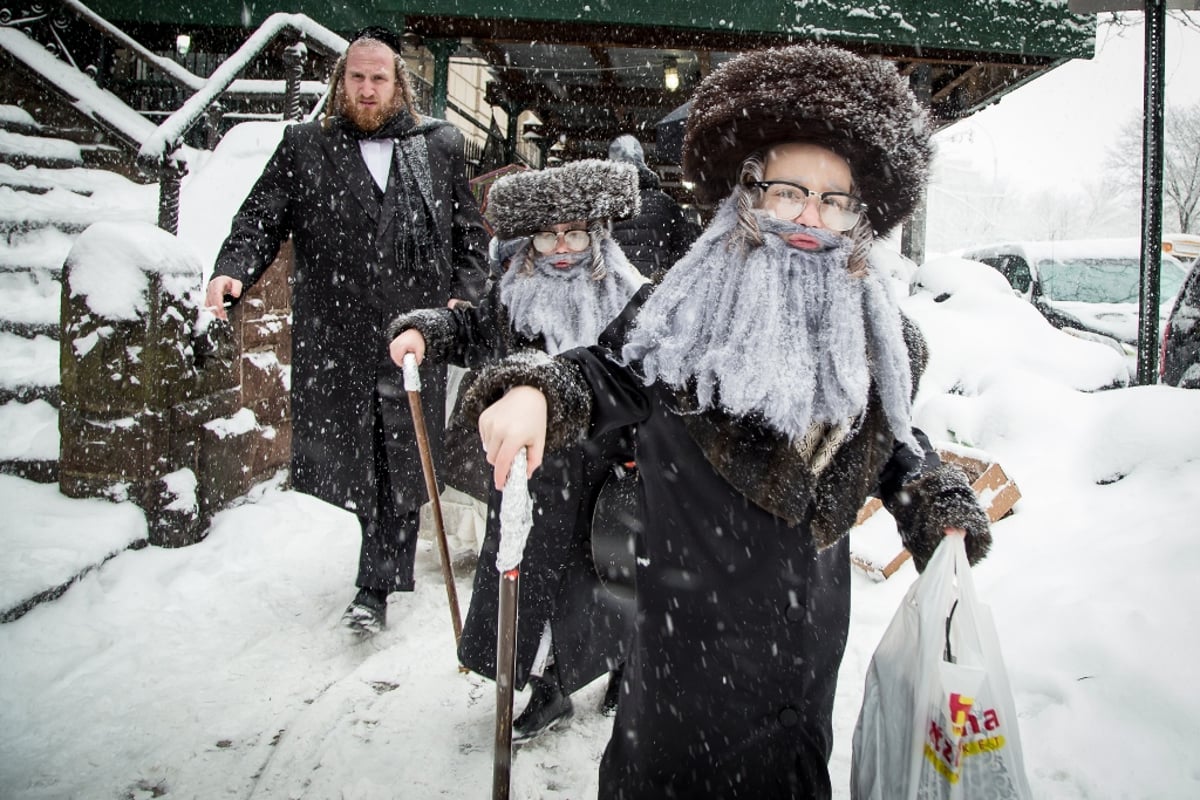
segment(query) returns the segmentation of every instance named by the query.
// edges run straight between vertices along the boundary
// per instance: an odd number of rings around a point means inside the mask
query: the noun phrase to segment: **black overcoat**
[[[679,203],[662,189],[658,177],[646,167],[638,166],[639,182],[640,212],[632,218],[613,222],[612,234],[631,263],[646,277],[656,281],[684,255],[699,235],[701,228],[686,217]]]
[[[646,386],[634,370],[594,348],[567,352],[550,365],[532,366],[509,362],[480,376],[463,405],[472,419],[512,385],[534,385],[547,396],[549,453],[587,429],[592,436],[631,425],[635,428],[636,459],[645,494],[645,529],[637,559],[637,617],[613,733],[601,762],[599,796],[603,800],[657,800],[664,797],[775,800],[818,800],[832,796],[827,764],[832,748],[832,712],[838,671],[847,639],[850,605],[850,568],[846,535],[867,495],[877,491],[897,520],[903,540],[920,568],[950,524],[968,530],[968,554],[982,555],[990,541],[987,520],[962,472],[928,454],[925,462],[895,442],[874,389],[859,426],[849,434],[818,476],[787,440],[754,420],[729,417],[714,409],[692,414],[694,398],[658,383]],[[749,498],[766,498],[772,510]]]
[[[515,687],[522,688],[527,683],[546,622],[550,623],[558,681],[566,692],[572,693],[624,661],[633,623],[631,604],[612,595],[599,578],[591,553],[591,522],[598,495],[614,466],[632,459],[632,445],[626,431],[616,430],[547,455],[541,468],[529,477],[529,489],[534,499],[534,519],[520,566]],[[447,361],[460,367],[479,368],[515,352],[547,349],[543,338],[517,333],[499,296],[499,282],[494,282],[487,299],[477,307],[423,311],[399,317],[389,328],[389,337],[413,326],[426,338],[426,361]],[[489,487],[487,527],[473,582],[473,591],[458,650],[460,662],[477,673],[495,679],[496,671],[499,576],[495,565],[500,542],[500,493]],[[605,348],[617,348],[650,289],[648,285],[637,292],[600,338]],[[457,418],[448,436],[453,442],[461,435],[482,457],[477,430]]]
[[[312,122],[286,127],[282,140],[236,216],[215,264],[214,275],[230,275],[249,287],[272,262],[282,241],[292,235],[296,254],[292,294],[292,345],[291,390],[293,435],[292,478],[295,488],[369,518],[377,505],[377,478],[372,439],[384,438],[392,490],[401,512],[414,510],[424,501],[424,484],[401,372],[389,359],[383,330],[397,312],[446,304],[451,297],[477,301],[486,284],[486,231],[466,179],[462,134],[446,122],[427,119],[406,134],[425,137],[431,185],[407,185],[393,162],[387,192],[380,192],[367,168],[358,143],[339,126]],[[396,213],[398,191],[420,198],[435,224],[436,264],[405,265],[397,253],[408,221]],[[445,370],[424,370],[422,376],[425,417],[438,464],[445,405]],[[375,429],[375,419],[382,419],[383,432]]]
[[[637,623],[613,734],[600,765],[600,798],[720,797],[774,800],[831,797],[827,763],[833,746],[832,716],[837,677],[846,642],[850,608],[850,569],[846,523],[831,546],[818,547],[819,498],[831,496],[853,513],[892,467],[896,452],[879,404],[873,400],[860,426],[840,448],[824,474],[810,484],[813,501],[795,525],[751,502],[711,465],[696,418],[678,414],[679,396],[659,383],[647,389],[633,373],[590,351],[573,351],[593,394],[592,431],[636,424],[636,453],[646,497],[647,520],[637,571]],[[972,529],[987,531],[966,481],[936,479],[927,487],[905,486],[918,518],[940,503],[967,509]],[[936,520],[926,518],[922,537],[955,520],[954,512]],[[772,462],[744,463],[742,469],[754,470]],[[902,530],[906,542],[916,538],[915,530]]]

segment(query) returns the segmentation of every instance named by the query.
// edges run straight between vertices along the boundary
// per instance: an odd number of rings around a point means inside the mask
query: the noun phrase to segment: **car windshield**
[[[1139,303],[1140,261],[1135,258],[1075,258],[1071,259],[1049,259],[1039,263],[1038,268],[1042,294],[1050,300],[1095,303]],[[1174,297],[1187,274],[1176,261],[1163,259],[1160,270],[1160,301],[1165,302]]]

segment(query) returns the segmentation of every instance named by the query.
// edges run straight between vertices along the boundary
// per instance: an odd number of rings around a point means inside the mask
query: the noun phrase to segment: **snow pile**
[[[174,236],[152,225],[143,223],[96,223],[80,235],[68,256],[72,296],[82,296],[91,311],[103,318],[115,320],[134,320],[147,311],[148,274],[156,273],[164,276],[163,288],[199,288],[201,269],[194,256],[182,246]],[[166,277],[183,277],[183,282],[170,280]]]

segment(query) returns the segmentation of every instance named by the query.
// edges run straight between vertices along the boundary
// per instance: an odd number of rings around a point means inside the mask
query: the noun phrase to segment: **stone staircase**
[[[154,221],[157,213],[157,185],[141,185],[103,167],[117,163],[111,145],[96,144],[94,132],[45,126],[19,105],[0,105],[0,472],[43,482],[57,481],[59,382],[59,343],[62,265],[77,235],[94,222],[108,220]]]

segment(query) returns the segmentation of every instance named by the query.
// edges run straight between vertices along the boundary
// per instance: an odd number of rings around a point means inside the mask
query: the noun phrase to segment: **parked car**
[[[1169,254],[1184,264],[1188,264],[1194,259],[1200,256],[1200,235],[1176,233],[1162,234],[1162,246],[1163,252]]]
[[[1162,383],[1183,388],[1200,388],[1200,257],[1192,263],[1184,283],[1169,313],[1163,335],[1159,363],[1160,379]]]
[[[963,249],[955,255],[984,263],[1000,271],[1018,295],[1030,301],[1054,326],[1079,336],[1104,342],[1129,354],[1136,354],[1138,335],[1141,245],[1139,239],[1077,240],[1007,242]],[[1186,274],[1183,265],[1171,255],[1162,254],[1160,269],[1160,320],[1164,320]]]

